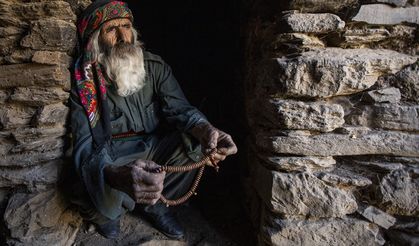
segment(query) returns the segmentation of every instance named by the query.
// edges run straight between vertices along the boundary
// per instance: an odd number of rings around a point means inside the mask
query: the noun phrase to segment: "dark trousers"
[[[113,141],[113,147],[115,158],[115,165],[125,165],[137,159],[151,160],[160,165],[177,166],[182,166],[194,162],[202,157],[200,146],[196,144],[193,146],[191,137],[179,132],[174,132],[169,134],[153,134],[145,136],[135,137],[132,139],[124,139]],[[84,219],[97,224],[104,224],[110,220],[106,217],[99,213],[91,201],[87,192],[82,183],[78,182],[73,189],[73,195],[71,198],[72,202],[78,206],[80,213]],[[197,170],[189,172],[175,173],[167,173],[164,182],[164,188],[162,194],[169,199],[176,199],[188,192],[196,175]],[[140,205],[139,208],[150,212],[151,211],[159,213],[166,209],[160,200],[156,205]],[[141,146],[143,151],[137,152],[139,144],[143,144],[147,147]]]

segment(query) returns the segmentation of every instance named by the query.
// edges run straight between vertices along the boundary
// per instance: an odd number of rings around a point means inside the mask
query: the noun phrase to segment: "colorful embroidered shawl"
[[[133,16],[126,3],[121,1],[103,0],[99,0],[91,4],[83,13],[78,22],[77,26],[79,35],[81,51],[80,57],[76,60],[74,74],[78,95],[87,115],[95,144],[99,147],[103,145],[105,141],[109,140],[111,135],[110,130],[110,125],[109,112],[106,100],[106,82],[99,64],[93,60],[92,53],[92,40],[91,35],[97,30],[107,21],[118,18],[129,18],[133,23]]]

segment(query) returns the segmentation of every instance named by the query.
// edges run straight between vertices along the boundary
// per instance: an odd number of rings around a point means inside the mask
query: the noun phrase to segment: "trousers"
[[[176,131],[166,134],[152,134],[124,139],[118,139],[111,142],[115,160],[113,165],[119,166],[128,164],[138,159],[151,160],[159,165],[180,166],[200,160],[203,157],[200,146],[192,137],[184,133]],[[99,225],[107,223],[110,219],[99,213],[90,199],[85,187],[81,181],[74,183],[72,195],[70,197],[71,202],[77,206],[83,219]],[[183,195],[189,190],[198,170],[180,173],[167,173],[164,182],[164,188],[162,194],[169,199],[175,199]],[[137,206],[144,210],[158,212],[164,208],[159,200],[156,205],[141,206]],[[126,205],[124,211],[129,210],[133,206]],[[133,202],[130,198],[128,199]]]

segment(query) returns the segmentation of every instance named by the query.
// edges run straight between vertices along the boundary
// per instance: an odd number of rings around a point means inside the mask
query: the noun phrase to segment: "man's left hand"
[[[230,135],[216,128],[208,123],[203,123],[205,124],[200,124],[191,129],[191,134],[199,140],[201,144],[203,153],[208,154],[212,152],[215,148],[217,150],[212,156],[212,160],[213,164],[217,164],[219,161],[223,161],[227,156],[237,153],[237,147],[232,139]]]

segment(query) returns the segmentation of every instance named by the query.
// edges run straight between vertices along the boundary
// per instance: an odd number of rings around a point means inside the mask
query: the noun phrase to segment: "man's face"
[[[126,18],[121,18],[119,19],[115,19],[108,21],[104,23],[101,29],[100,36],[101,41],[104,45],[108,47],[112,47],[119,43],[133,43],[133,41],[132,24],[130,20]]]

